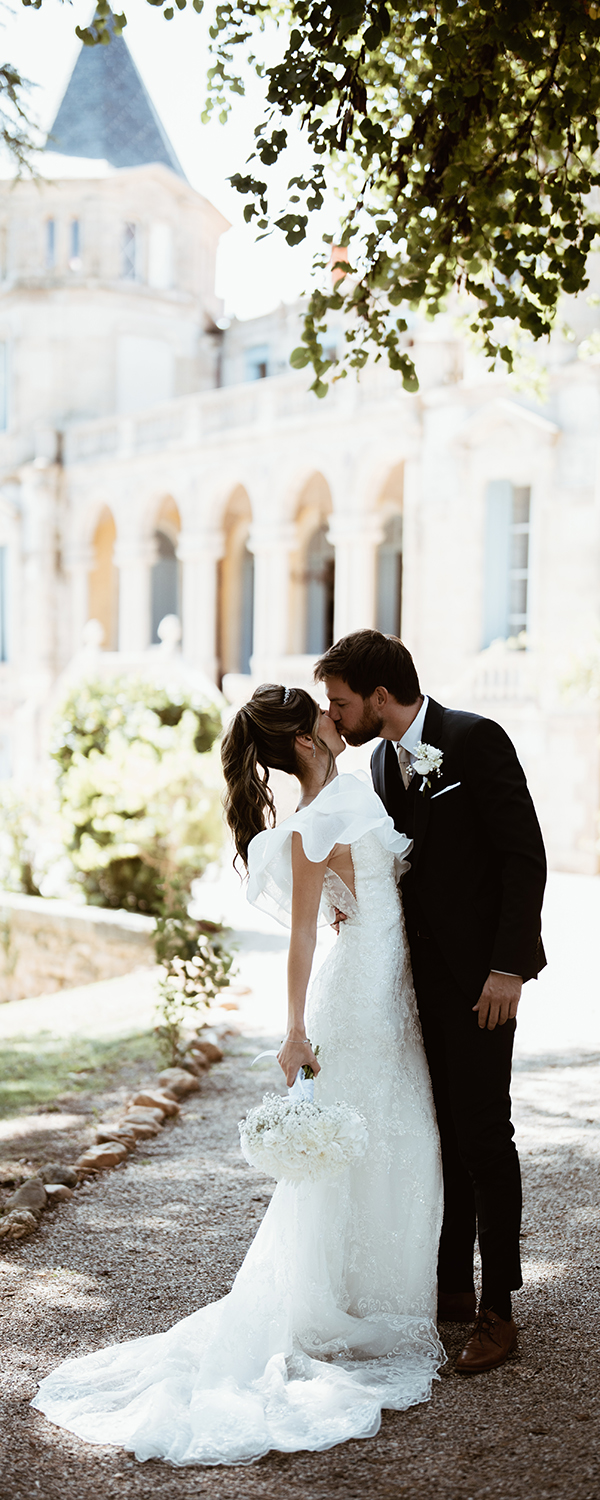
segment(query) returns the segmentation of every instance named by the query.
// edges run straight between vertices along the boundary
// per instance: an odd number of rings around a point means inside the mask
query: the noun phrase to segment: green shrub
[[[234,953],[229,943],[230,933],[223,925],[190,917],[181,887],[176,881],[168,890],[161,914],[157,917],[154,943],[159,972],[158,1001],[158,1020],[155,1030],[162,1051],[170,1065],[181,1063],[185,1056],[184,1026],[191,1021],[197,1034],[210,1020],[210,1006],[229,985],[233,975]]]
[[[220,767],[213,746],[222,726],[218,709],[179,682],[170,689],[144,678],[123,675],[79,682],[70,688],[54,723],[51,753],[58,768],[58,787],[65,841],[76,881],[90,904],[158,914],[164,909],[164,892],[174,880],[189,893],[191,884],[218,852],[223,832],[220,798]]]
[[[29,786],[12,779],[0,782],[0,889],[34,896],[47,895],[47,886],[54,895],[62,855],[61,832],[56,806],[50,788],[40,783]]]

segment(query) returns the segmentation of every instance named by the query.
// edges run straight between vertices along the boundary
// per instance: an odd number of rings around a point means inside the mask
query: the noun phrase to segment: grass
[[[49,1104],[66,1095],[71,1097],[102,1092],[122,1082],[129,1082],[129,1073],[133,1074],[132,1082],[138,1082],[140,1071],[153,1072],[165,1065],[154,1032],[138,1032],[122,1038],[92,1039],[77,1037],[66,1039],[42,1031],[34,1037],[16,1037],[0,1046],[0,1118],[7,1118],[40,1105]]]

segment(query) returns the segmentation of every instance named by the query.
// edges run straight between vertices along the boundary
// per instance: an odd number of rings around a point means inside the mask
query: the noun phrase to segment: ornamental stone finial
[[[89,619],[85,625],[83,631],[83,645],[85,649],[95,651],[101,650],[105,637],[105,631],[104,627],[100,621],[96,619]]]
[[[157,629],[158,637],[161,643],[161,648],[165,653],[174,652],[182,637],[182,627],[178,616],[174,614],[168,614],[160,622]]]

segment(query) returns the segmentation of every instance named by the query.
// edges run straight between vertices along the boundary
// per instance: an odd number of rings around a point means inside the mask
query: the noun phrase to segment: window
[[[179,615],[180,569],[174,544],[170,537],[161,530],[156,530],[155,535],[157,559],[152,569],[152,601],[151,605],[152,617],[152,644],[158,643],[158,627],[166,615]]]
[[[269,350],[267,345],[262,345],[251,348],[246,351],[246,380],[252,381],[266,378],[268,374],[269,360]]]
[[[510,636],[516,636],[527,630],[529,569],[530,519],[530,487],[513,487],[511,526],[509,615],[508,620]]]
[[[240,611],[240,671],[245,674],[249,674],[253,647],[254,589],[254,557],[246,544],[242,553],[240,581],[241,588]]]
[[[137,276],[137,226],[132,223],[126,223],[123,228],[121,263],[121,275],[123,279],[135,280]]]
[[[493,640],[520,636],[527,630],[528,610],[530,531],[530,488],[515,486],[509,481],[492,481],[487,487],[486,506],[483,646],[489,646]]]
[[[7,554],[8,550],[6,546],[0,546],[0,662],[8,662],[7,636]]]
[[[47,270],[51,270],[55,268],[56,258],[56,223],[54,219],[47,219],[45,227],[45,265]]]
[[[307,550],[306,591],[306,652],[311,655],[319,655],[333,643],[335,567],[334,550],[327,536],[327,525],[323,525],[312,535]]]
[[[377,560],[377,629],[387,635],[401,636],[403,519],[401,514],[394,514],[389,519],[385,527],[383,540],[378,549]]]
[[[81,244],[80,221],[76,219],[71,221],[69,231],[69,268],[73,271],[79,271],[81,268]]]

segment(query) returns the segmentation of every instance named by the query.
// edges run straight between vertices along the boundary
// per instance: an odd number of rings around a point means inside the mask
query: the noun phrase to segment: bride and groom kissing
[[[443,707],[422,694],[412,657],[400,640],[366,629],[340,640],[318,661],[315,674],[330,702],[326,713],[304,689],[265,685],[235,714],[224,735],[225,810],[238,855],[249,874],[248,898],[291,926],[288,966],[288,1026],[278,1057],[289,1086],[303,1066],[313,1068],[316,1103],[353,1105],[367,1123],[368,1152],[331,1181],[281,1181],[230,1292],[159,1335],[115,1345],[62,1365],[43,1382],[33,1405],[86,1440],[121,1444],[142,1459],[160,1456],[175,1464],[239,1464],[276,1451],[321,1450],[350,1438],[374,1435],[384,1407],[403,1410],[428,1398],[444,1356],[436,1321],[472,1323],[456,1369],[470,1376],[501,1365],[517,1342],[510,1295],[522,1285],[519,1249],[521,1182],[510,1111],[511,1058],[521,987],[545,965],[539,927],[546,866],[541,834],[523,772],[509,738],[494,721]],[[302,794],[296,812],[277,826],[269,773],[274,768],[298,777]],[[336,762],[345,747],[376,739],[371,778],[337,773]],[[309,987],[318,921],[336,921],[339,937]],[[473,1273],[475,1236],[481,1253],[482,1289],[477,1312]]]

